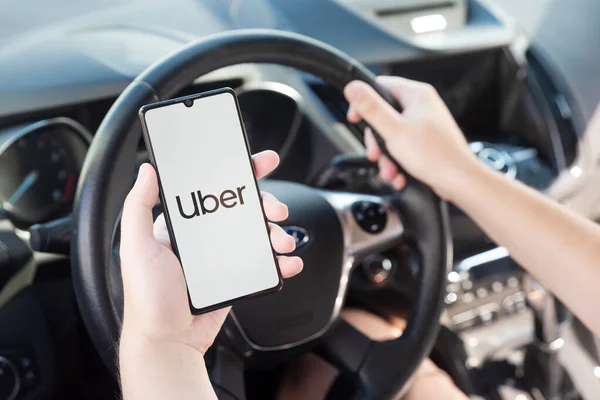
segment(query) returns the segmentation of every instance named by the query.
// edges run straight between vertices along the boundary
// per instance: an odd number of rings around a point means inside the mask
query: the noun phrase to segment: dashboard
[[[80,106],[70,113],[73,117],[54,117],[27,124],[21,124],[0,130],[0,169],[4,178],[0,181],[0,204],[4,213],[17,227],[25,229],[34,224],[44,222],[70,214],[80,170],[93,136],[89,130],[97,128],[99,118],[94,118],[95,113],[106,113],[111,101],[105,101],[101,104],[88,104],[83,112]],[[183,91],[181,95],[208,90],[215,86],[235,84],[238,97],[251,148],[254,152],[271,149],[280,153],[282,167],[276,178],[291,179],[300,167],[294,157],[312,160],[311,154],[300,154],[295,149],[311,149],[310,141],[314,138],[315,123],[307,111],[306,97],[291,86],[279,82],[230,80],[193,85]],[[556,174],[536,148],[510,143],[514,138],[504,138],[504,142],[497,137],[486,135],[491,140],[477,140],[480,135],[471,134],[471,150],[486,164],[504,174],[510,179],[518,179],[539,190],[547,188]],[[344,120],[347,105],[339,93],[326,90],[322,84],[307,77],[309,86],[327,112],[332,112],[356,140],[362,141],[362,133]],[[468,220],[455,208],[453,214],[455,243],[468,246],[471,240],[478,240],[478,230],[473,226],[468,228]],[[452,97],[460,90],[453,86],[449,92],[440,86],[442,95],[458,120],[465,121],[466,133],[487,129],[470,121],[468,115],[461,114],[462,102],[472,102],[469,98],[452,102]],[[323,156],[314,166],[317,170],[324,167],[329,160]],[[140,161],[147,161],[145,147],[140,143],[139,152]],[[295,180],[308,181],[308,174]],[[333,155],[340,151],[332,148],[329,153]]]
[[[344,120],[348,105],[341,94],[316,77],[282,67],[268,66],[242,66],[231,71],[195,82],[177,95],[186,95],[225,86],[232,87],[237,93],[252,152],[271,149],[279,152],[282,162],[274,177],[307,183],[313,181],[334,156],[344,153],[361,152],[362,132]],[[536,129],[508,129],[501,124],[503,112],[502,75],[497,73],[503,62],[505,54],[497,49],[488,49],[477,52],[449,56],[439,59],[373,64],[369,67],[376,71],[430,82],[435,86],[470,141],[472,149],[484,163],[514,179],[518,179],[539,190],[547,188],[555,177],[557,171],[547,132],[538,124]],[[41,120],[11,124],[11,119],[3,119],[5,126],[0,128],[0,168],[5,178],[0,183],[0,201],[3,211],[17,227],[25,229],[32,225],[68,215],[71,210],[77,179],[94,132],[116,98],[111,97],[25,115],[30,119],[38,116]],[[457,209],[452,209],[452,226],[458,256],[467,256],[490,243],[476,226]],[[137,157],[139,163],[149,160],[141,140]]]
[[[539,158],[556,170],[554,159],[543,125],[534,124],[532,129],[508,129],[502,125],[503,73],[507,57],[504,48],[515,38],[515,33],[500,17],[476,3],[459,2],[451,11],[464,16],[454,28],[443,33],[445,40],[442,46],[426,42],[428,35],[412,35],[395,31],[391,20],[408,21],[419,9],[368,10],[351,1],[309,0],[300,3],[283,0],[244,0],[235,9],[220,1],[199,2],[184,0],[174,5],[166,1],[138,4],[134,2],[123,8],[109,8],[85,18],[76,18],[33,32],[25,38],[0,45],[0,61],[6,68],[0,79],[0,165],[4,177],[0,186],[0,198],[4,211],[16,225],[23,228],[68,214],[72,205],[75,183],[93,133],[116,98],[131,80],[156,60],[195,38],[228,30],[250,28],[275,28],[304,34],[326,42],[355,57],[377,73],[397,75],[430,82],[437,88],[470,140],[537,148]],[[234,71],[220,71],[191,85],[181,95],[227,86],[236,89],[253,152],[269,148],[280,152],[283,162],[274,177],[310,182],[334,155],[360,151],[361,132],[346,124],[343,115],[347,106],[339,93],[333,93],[319,80],[283,68],[243,66]],[[140,161],[147,159],[140,145]],[[474,28],[478,34],[464,35]],[[442,7],[439,12],[444,15],[448,11]]]

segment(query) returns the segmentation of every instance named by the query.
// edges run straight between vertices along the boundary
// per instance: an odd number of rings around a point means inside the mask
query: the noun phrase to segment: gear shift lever
[[[529,274],[523,274],[523,288],[526,294],[526,299],[528,304],[533,311],[535,319],[535,337],[541,346],[552,352],[559,350],[564,342],[561,337],[561,331],[556,302],[553,296],[545,287]]]
[[[533,387],[541,391],[545,399],[560,399],[562,386],[565,373],[558,359],[558,352],[562,347],[564,343],[562,336],[561,322],[558,312],[557,303],[554,297],[548,290],[529,274],[524,274],[522,282],[528,304],[533,311],[535,327],[535,342],[528,347],[525,362],[525,376]]]

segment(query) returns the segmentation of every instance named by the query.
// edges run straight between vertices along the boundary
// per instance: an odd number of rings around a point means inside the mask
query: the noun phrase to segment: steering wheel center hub
[[[268,181],[260,182],[261,189],[269,192],[289,206],[289,217],[284,224],[300,228],[307,234],[308,241],[298,248],[295,254],[303,258],[305,267],[302,273],[291,279],[286,280],[281,291],[267,297],[261,297],[240,303],[233,307],[233,317],[250,345],[259,350],[279,350],[296,346],[318,337],[326,331],[337,315],[345,293],[339,288],[345,260],[342,227],[335,210],[325,198],[316,190],[301,184],[284,181]]]

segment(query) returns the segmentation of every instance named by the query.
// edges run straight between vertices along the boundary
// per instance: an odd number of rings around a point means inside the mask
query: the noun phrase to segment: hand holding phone
[[[138,333],[144,333],[154,338],[172,340],[189,345],[203,353],[212,344],[230,308],[221,309],[208,313],[195,316],[190,313],[184,275],[178,259],[171,249],[171,244],[165,220],[162,216],[153,223],[152,210],[158,199],[158,183],[156,173],[151,165],[145,164],[140,168],[137,181],[126,199],[122,217],[120,254],[124,293],[124,310],[123,337],[132,332],[135,341],[139,340]],[[271,172],[278,165],[278,158],[275,152],[265,151],[253,156],[256,173],[259,179]],[[287,208],[272,196],[266,195],[263,202],[266,215],[269,220],[277,222],[287,218]],[[290,237],[280,228],[273,224],[270,231],[270,235],[274,250],[282,254],[291,251],[293,247]],[[299,257],[278,256],[282,277],[288,278],[300,272],[302,268],[302,261]],[[229,251],[236,251],[236,243],[230,242]]]
[[[173,250],[180,260],[185,274],[191,311],[196,314],[220,308],[246,298],[279,290],[282,283],[276,257],[269,241],[268,228],[250,156],[249,148],[235,94],[230,88],[214,91],[144,106],[140,111],[146,144],[158,176],[161,200]],[[235,252],[231,248],[231,243],[235,243]]]
[[[200,315],[192,315],[189,310],[185,279],[179,261],[171,249],[171,244],[164,218],[160,217],[153,223],[152,210],[158,199],[158,184],[156,174],[151,165],[145,163],[140,169],[137,181],[128,196],[123,211],[121,229],[121,266],[124,294],[124,307],[123,326],[119,348],[119,367],[124,398],[148,397],[144,391],[152,374],[159,376],[151,387],[155,398],[168,397],[173,392],[172,381],[163,379],[165,375],[177,377],[179,383],[197,396],[209,398],[215,395],[209,381],[202,356],[212,344],[230,309],[225,308]],[[252,156],[257,178],[264,177],[278,165],[278,155],[270,150]],[[265,213],[269,220],[279,222],[287,217],[287,208],[267,193],[263,198]],[[282,277],[289,278],[302,270],[302,260],[297,257],[278,256]],[[282,230],[273,226],[270,235],[274,250],[282,254],[291,250],[290,237]],[[235,252],[236,244],[230,243],[230,250]]]

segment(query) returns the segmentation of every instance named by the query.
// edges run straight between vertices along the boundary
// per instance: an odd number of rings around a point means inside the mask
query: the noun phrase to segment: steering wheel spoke
[[[396,387],[386,393],[381,390],[389,390],[389,382],[397,377],[404,378],[403,382],[407,382],[410,376],[404,377],[405,371],[402,360],[410,353],[410,346],[414,338],[402,337],[393,340],[383,341],[373,341],[345,320],[340,319],[327,337],[325,342],[319,349],[319,354],[340,371],[342,381],[346,382],[349,376],[355,376],[351,381],[355,382],[354,387],[356,391],[351,398],[358,399],[388,398],[395,398],[402,389]],[[329,398],[337,398],[335,384]],[[349,389],[344,388],[344,393]]]
[[[357,398],[396,398],[403,392],[406,385],[410,380],[412,373],[408,374],[403,361],[412,353],[411,347],[415,340],[403,335],[399,339],[381,342],[375,342],[360,369],[358,372],[360,379],[361,387]],[[400,379],[405,385],[393,388],[389,386],[389,382],[395,379]]]
[[[321,195],[329,202],[336,212],[341,222],[344,236],[344,244],[347,257],[355,259],[360,258],[375,252],[387,249],[401,238],[405,228],[396,209],[387,199],[378,196],[356,193],[325,191],[320,191]]]
[[[231,351],[222,346],[216,346],[213,362],[210,375],[211,381],[219,399],[234,400],[246,400],[245,392],[244,373],[244,361]]]
[[[374,342],[345,320],[340,318],[328,334],[324,343],[319,350],[320,354],[343,373],[358,373]]]

